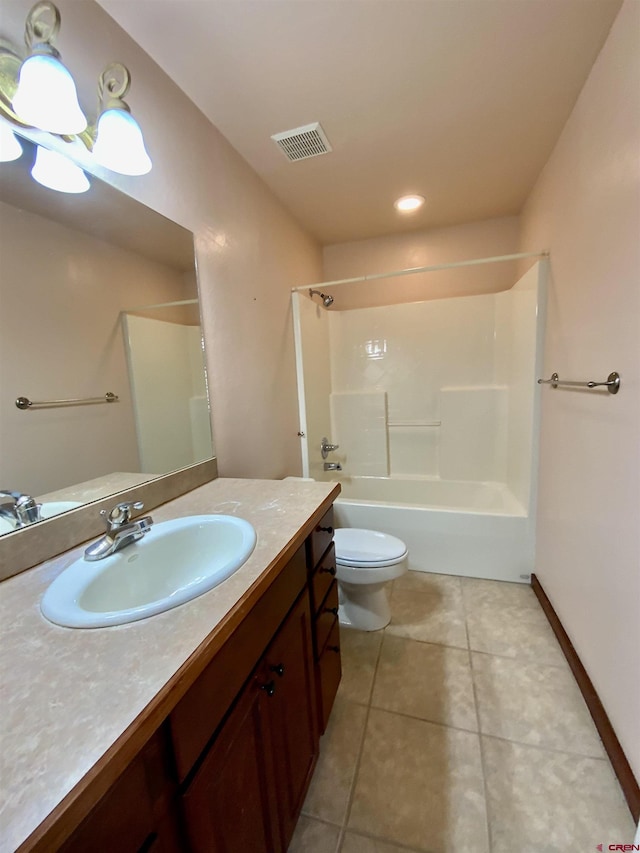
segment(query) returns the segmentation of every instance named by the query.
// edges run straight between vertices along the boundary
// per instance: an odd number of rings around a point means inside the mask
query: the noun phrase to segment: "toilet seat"
[[[373,568],[390,566],[400,562],[407,556],[407,548],[404,542],[394,536],[377,531],[357,528],[337,528],[335,532],[335,538],[336,562],[342,565],[352,567]]]

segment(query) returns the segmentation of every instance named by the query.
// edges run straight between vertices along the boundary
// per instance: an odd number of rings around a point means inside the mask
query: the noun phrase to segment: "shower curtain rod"
[[[369,274],[353,278],[319,282],[311,285],[303,285],[291,289],[294,292],[315,288],[332,286],[344,284],[369,281],[424,272],[436,271],[503,261],[548,257],[549,251],[540,251],[542,252],[520,253],[469,260],[436,265],[411,268],[383,273]]]

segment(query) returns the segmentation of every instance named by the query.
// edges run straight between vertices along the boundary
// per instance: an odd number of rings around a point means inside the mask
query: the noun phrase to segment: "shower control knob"
[[[332,444],[329,442],[327,437],[323,437],[320,446],[322,459],[327,459],[328,453],[336,450],[340,447],[338,444]]]

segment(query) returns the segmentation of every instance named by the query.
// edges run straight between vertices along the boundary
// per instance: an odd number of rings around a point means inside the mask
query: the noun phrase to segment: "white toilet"
[[[384,628],[390,622],[391,614],[385,586],[387,582],[396,579],[408,570],[408,550],[404,542],[396,537],[377,531],[354,528],[337,528],[335,532],[335,543],[337,575],[339,590],[339,619],[342,624],[366,631],[372,631]]]

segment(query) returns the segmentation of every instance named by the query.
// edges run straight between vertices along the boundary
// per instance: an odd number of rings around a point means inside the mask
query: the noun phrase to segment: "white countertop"
[[[201,597],[167,612],[137,622],[110,628],[82,630],[57,627],[44,619],[39,610],[40,598],[53,579],[84,552],[84,545],[0,583],[0,682],[1,686],[0,743],[0,851],[13,851],[24,841],[119,738],[257,580],[274,563],[335,488],[337,484],[291,480],[240,480],[219,478],[151,511],[156,521],[196,514],[221,513],[243,517],[253,524],[258,536],[256,548],[250,558],[234,575]]]

